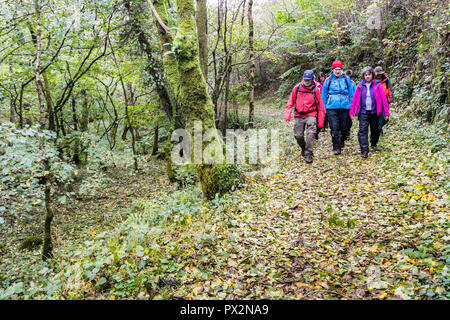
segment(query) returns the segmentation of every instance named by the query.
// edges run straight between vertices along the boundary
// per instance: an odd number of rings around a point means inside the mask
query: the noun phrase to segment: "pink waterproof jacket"
[[[381,114],[384,108],[385,116],[389,116],[389,110],[388,101],[385,93],[381,85],[379,85],[378,81],[373,81],[371,89],[374,91],[376,103],[377,113],[379,117]],[[361,95],[362,85],[361,83],[357,85],[352,101],[349,113],[351,117],[359,115],[361,100]]]
[[[323,83],[316,81],[316,83],[315,81],[316,85],[320,90],[322,93],[323,87]]]

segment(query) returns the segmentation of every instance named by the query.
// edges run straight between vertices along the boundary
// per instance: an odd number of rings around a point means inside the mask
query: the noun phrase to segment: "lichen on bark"
[[[216,129],[215,124],[213,104],[211,98],[207,92],[206,83],[200,66],[198,41],[194,2],[193,0],[177,0],[178,30],[177,34],[174,40],[174,50],[177,60],[179,76],[179,96],[184,109],[188,115],[188,127],[192,136],[194,121],[201,121],[203,126],[203,132],[212,129]],[[214,198],[216,194],[221,195],[231,190],[234,184],[241,179],[238,168],[233,164],[196,164],[197,173],[200,181],[203,194],[208,199]],[[216,132],[214,138],[202,144],[202,152],[208,148],[209,143],[216,143],[222,139]]]

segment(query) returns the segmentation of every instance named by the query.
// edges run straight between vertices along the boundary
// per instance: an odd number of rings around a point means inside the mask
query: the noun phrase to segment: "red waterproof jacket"
[[[321,95],[321,91],[317,86],[315,96],[313,94],[315,84],[309,87],[305,87],[303,80],[301,83],[294,87],[285,108],[285,120],[289,122],[291,118],[291,114],[295,101],[295,113],[294,117],[298,117],[305,118],[309,116],[318,117],[318,127],[321,128],[324,126],[325,110],[324,104]],[[301,86],[299,91],[297,96],[298,86]]]

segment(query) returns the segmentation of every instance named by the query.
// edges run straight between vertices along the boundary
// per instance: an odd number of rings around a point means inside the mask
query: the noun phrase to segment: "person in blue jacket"
[[[339,155],[344,146],[344,142],[348,134],[350,117],[349,116],[349,112],[351,103],[355,89],[353,87],[350,78],[343,73],[343,64],[340,60],[335,60],[332,65],[332,73],[325,81],[323,85],[322,96],[329,122],[331,132],[333,149],[334,155]]]

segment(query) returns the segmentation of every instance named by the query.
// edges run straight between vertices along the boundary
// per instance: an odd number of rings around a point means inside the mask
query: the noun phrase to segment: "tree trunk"
[[[59,122],[58,114],[55,110],[54,113],[53,117],[54,115],[55,124],[55,131],[57,135],[57,138],[59,138],[60,134],[60,130],[61,130]]]
[[[232,63],[231,58],[231,56],[228,60],[227,64],[226,79],[225,87],[224,104],[223,116],[222,129],[222,133],[224,137],[226,135],[226,131],[228,119],[228,109],[229,99],[230,85],[231,69],[232,71],[231,63]]]
[[[51,225],[53,217],[53,212],[51,206],[51,195],[50,172],[51,171],[49,159],[44,156],[43,160],[45,171],[45,175],[41,182],[44,187],[45,202],[46,214],[44,228],[44,234],[42,255],[42,259],[45,260],[52,257]],[[46,120],[42,84],[40,76],[41,54],[41,24],[40,9],[38,0],[34,1],[36,17],[36,43],[37,49],[36,62],[36,66],[35,70],[36,74],[36,80],[40,114],[40,121],[39,121],[41,130],[45,129]],[[43,140],[40,146],[42,153],[43,151]]]
[[[73,156],[73,160],[76,165],[80,165],[79,148],[80,141],[80,137],[77,135],[73,137],[74,141],[74,145],[73,152],[74,152]],[[75,97],[72,97],[72,111],[73,121],[74,131],[77,132],[78,130],[78,120],[76,110],[76,101]]]
[[[212,59],[214,75],[214,87],[211,98],[213,102],[215,115],[216,123],[219,124],[220,116],[220,110],[219,101],[220,97],[223,78],[223,68],[224,64],[222,59],[220,64],[218,67],[218,61],[216,53],[218,49],[218,45],[221,41],[223,36],[222,27],[224,19],[224,0],[219,0],[217,8],[217,30],[216,43],[214,48],[212,51]]]
[[[49,82],[47,77],[45,73],[43,74],[44,84],[44,94],[47,105],[47,113],[49,120],[48,129],[52,131],[55,131],[55,118],[53,110],[53,104],[51,95]]]
[[[197,5],[196,18],[199,43],[199,52],[200,64],[204,75],[205,81],[207,81],[208,75],[208,52],[207,29],[207,0],[196,0]]]
[[[34,3],[35,7],[36,21],[36,44],[37,48],[36,59],[35,71],[36,77],[36,83],[37,87],[39,104],[40,116],[40,124],[43,129],[46,122],[45,113],[45,109],[43,95],[43,90],[40,72],[41,64],[42,53],[41,42],[41,23],[40,8],[38,0],[35,0]]]
[[[59,116],[59,123],[60,129],[62,133],[62,134],[65,138],[66,134],[66,132],[64,124],[64,118],[62,110],[59,112],[58,112],[56,116]]]
[[[11,94],[10,105],[10,116],[9,118],[11,123],[15,123],[16,108],[16,104],[18,97],[17,92],[14,84],[14,88],[16,93],[14,96]],[[13,69],[11,64],[9,67],[9,69],[11,74],[13,73]]]
[[[18,114],[19,118],[19,127],[22,129],[24,126],[23,107],[23,93],[25,86],[22,84],[19,95],[19,110]]]
[[[89,109],[87,93],[86,89],[82,89],[84,90],[81,90],[82,102],[82,114],[81,118],[80,127],[81,132],[86,132],[88,131],[89,117]]]
[[[74,130],[77,131],[78,131],[78,120],[76,110],[76,101],[75,97],[72,97],[72,114]]]
[[[217,132],[215,124],[213,105],[210,97],[207,92],[206,83],[200,67],[199,60],[197,30],[195,19],[195,10],[193,0],[177,0],[178,31],[174,43],[175,47],[180,49],[176,53],[178,65],[180,92],[180,97],[184,110],[188,115],[188,126],[191,132],[191,137],[193,137],[194,125],[194,121],[201,121],[203,133],[209,129],[213,129],[211,139],[202,144],[202,155],[208,150],[212,143],[219,143],[222,151],[224,150],[223,143]],[[207,199],[213,199],[217,194],[221,195],[231,190],[236,180],[240,179],[238,171],[235,165],[221,164],[212,163],[207,165],[203,160],[201,164],[196,164],[196,168],[201,185],[202,192]],[[194,142],[191,147],[193,148]]]
[[[128,94],[124,93],[126,98],[126,113],[127,121],[130,127],[130,131],[132,139],[132,147],[134,166],[134,170],[137,171],[138,169],[138,164],[136,148],[136,129],[133,125],[132,120],[129,115],[129,111],[128,106],[133,105],[134,105],[134,100],[132,88],[131,82],[127,83]]]
[[[16,101],[15,99],[11,99],[10,102],[10,121],[11,123],[15,123],[15,101]]]
[[[228,0],[224,0],[224,25],[223,42],[225,59],[225,68],[224,72],[225,86],[225,93],[223,98],[222,119],[221,124],[222,130],[222,134],[225,135],[227,123],[228,107],[228,98],[230,82],[229,75],[230,75],[229,70],[231,62],[227,42],[227,32],[228,32],[227,28],[228,6]],[[230,36],[230,41],[231,43],[232,31],[231,29]]]
[[[170,82],[167,75],[161,72],[164,68],[159,66],[159,63],[154,59],[152,49],[141,28],[140,30],[138,39],[142,48],[146,53],[149,63],[147,70],[156,85],[156,90],[161,104],[171,124],[171,128],[169,133],[169,137],[175,128],[185,128],[185,117],[178,109],[178,103],[175,96],[175,91],[171,84],[174,82]],[[172,146],[171,139],[167,139],[166,145],[164,149],[166,164],[166,172],[170,182],[175,182],[175,175],[171,160],[171,156]],[[170,65],[173,63],[166,61],[166,65]]]
[[[47,175],[44,179],[44,188],[45,202],[46,214],[44,226],[44,234],[42,254],[42,259],[45,260],[49,258],[53,257],[52,249],[51,230],[51,226],[52,220],[54,215],[51,206],[51,190],[49,182],[49,178]],[[45,170],[48,171],[50,170],[49,160],[45,158],[44,162]]]
[[[153,0],[154,7],[160,19],[155,22],[159,32],[159,36],[162,50],[164,70],[165,70],[167,77],[174,91],[176,97],[178,94],[178,67],[176,58],[172,51],[173,35],[164,28],[161,24],[165,26],[168,24],[167,14],[163,0]],[[147,0],[152,7],[152,1]]]
[[[126,140],[127,134],[130,128],[127,124],[125,124],[124,128],[121,138],[124,142]]]
[[[252,12],[253,0],[249,0],[248,7],[248,11],[249,33],[249,62],[250,66],[249,89],[249,117],[248,119],[249,127],[252,128],[254,124],[254,85],[255,73],[254,50],[254,38],[253,17]]]
[[[167,87],[168,97],[170,99],[172,107],[173,119],[169,133],[169,138],[174,130],[180,128],[185,128],[186,124],[186,113],[183,113],[181,103],[183,102],[178,99],[179,85],[178,63],[176,57],[172,51],[173,37],[171,33],[160,24],[168,25],[168,22],[166,9],[162,0],[154,0],[152,5],[152,0],[147,0],[152,8],[154,4],[154,15],[158,15],[159,19],[154,20],[157,27],[162,50],[164,72],[169,83],[163,83],[163,85]],[[166,143],[164,150],[166,162],[166,171],[170,182],[176,182],[176,177],[171,158],[171,154],[173,146],[170,137]]]
[[[126,103],[125,107],[126,121],[128,126],[130,126],[130,131],[132,139],[131,143],[133,156],[134,170],[137,171],[138,169],[137,155],[136,151],[135,142],[135,133],[132,127],[131,126],[131,120],[129,114],[128,106]]]
[[[158,151],[158,147],[159,133],[159,127],[160,126],[156,125],[154,131],[154,135],[152,151],[152,155],[157,155]]]

